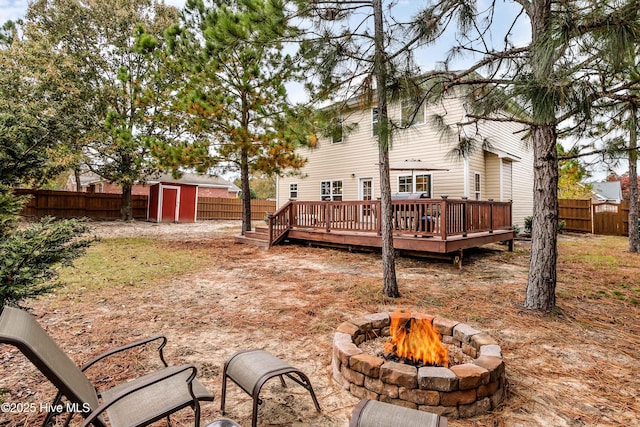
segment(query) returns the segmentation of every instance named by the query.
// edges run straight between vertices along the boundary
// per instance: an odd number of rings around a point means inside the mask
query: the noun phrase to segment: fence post
[[[493,233],[494,229],[494,220],[493,215],[494,199],[488,199],[488,200],[490,203],[490,207],[489,211],[490,215],[490,228],[489,233]]]

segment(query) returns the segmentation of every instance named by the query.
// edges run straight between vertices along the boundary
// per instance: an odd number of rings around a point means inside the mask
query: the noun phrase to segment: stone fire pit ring
[[[390,335],[390,313],[382,312],[351,319],[341,324],[333,335],[332,370],[334,380],[356,397],[376,400],[434,413],[454,419],[472,417],[495,409],[502,401],[505,395],[505,368],[500,347],[493,337],[468,325],[444,318],[425,314],[412,314],[412,317],[427,318],[442,337],[442,343],[460,347],[463,353],[473,358],[472,362],[449,367],[417,367],[406,364],[388,361],[381,357],[366,353],[357,346],[367,340]]]

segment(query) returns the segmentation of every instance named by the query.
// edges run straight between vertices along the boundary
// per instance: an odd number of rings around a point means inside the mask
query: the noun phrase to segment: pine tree
[[[173,67],[184,72],[184,85],[178,92],[177,98],[181,108],[189,117],[189,131],[193,137],[189,143],[179,144],[168,142],[154,147],[155,153],[166,166],[174,168],[187,164],[204,173],[211,169],[240,171],[243,204],[242,233],[251,230],[250,176],[255,173],[263,173],[270,176],[283,174],[301,168],[306,160],[294,151],[301,145],[314,145],[315,139],[311,132],[309,114],[291,103],[287,96],[286,83],[302,79],[302,71],[293,57],[284,52],[284,40],[296,33],[285,14],[284,4],[277,0],[239,0],[222,3],[215,2],[207,8],[202,2],[188,2],[183,14],[181,27],[175,26],[167,32],[171,35]]]

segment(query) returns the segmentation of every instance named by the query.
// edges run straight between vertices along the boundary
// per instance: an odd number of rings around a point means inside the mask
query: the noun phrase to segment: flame
[[[391,314],[390,339],[385,345],[384,350],[388,353],[393,353],[398,357],[407,359],[414,363],[422,363],[426,365],[448,367],[448,350],[442,343],[442,338],[432,325],[432,317],[428,316],[414,315],[412,318],[411,313],[397,311]]]

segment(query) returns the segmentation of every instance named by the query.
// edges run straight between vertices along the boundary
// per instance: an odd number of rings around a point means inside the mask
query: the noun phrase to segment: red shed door
[[[177,216],[178,188],[170,188],[162,187],[162,199],[161,222],[174,222],[177,220]]]

